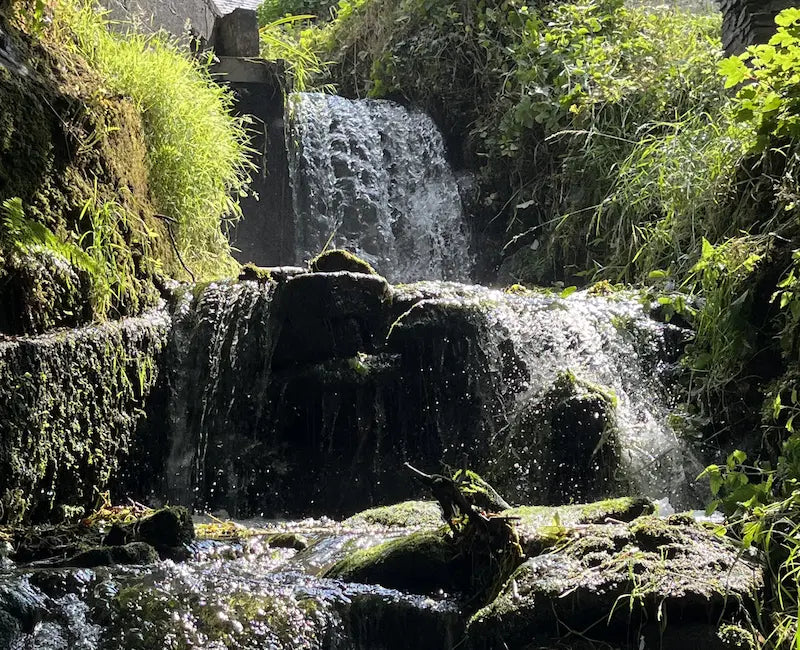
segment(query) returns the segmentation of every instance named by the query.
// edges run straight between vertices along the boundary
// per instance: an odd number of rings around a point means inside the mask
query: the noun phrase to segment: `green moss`
[[[272,281],[272,274],[270,270],[266,268],[258,266],[252,263],[247,263],[241,269],[238,280],[243,281],[255,281],[261,283],[267,283]]]
[[[325,251],[310,261],[309,266],[312,272],[330,272],[345,271],[378,275],[370,264],[348,251],[339,249]]]
[[[470,584],[469,564],[451,535],[448,527],[444,526],[436,530],[421,531],[365,549],[358,550],[335,564],[324,573],[324,577],[340,579],[347,581],[381,585],[385,587],[410,590],[416,593],[428,593],[442,589],[456,591],[468,588]]]
[[[429,501],[408,501],[389,506],[385,506],[369,509],[354,515],[343,522],[344,526],[375,525],[404,528],[419,527],[441,527],[442,517],[440,506],[435,502]]]
[[[724,645],[726,650],[755,650],[759,647],[753,634],[740,626],[732,624],[725,624],[720,627],[717,636]]]
[[[168,323],[166,315],[159,315],[0,344],[0,420],[3,424],[3,435],[0,439],[0,519],[12,522],[50,518],[67,507],[92,507],[98,490],[108,489],[110,481],[126,454],[147,398],[157,379],[158,357],[166,342]]]
[[[681,541],[681,530],[675,526],[696,526],[693,520],[682,518],[665,520],[658,517],[642,517],[634,521],[629,528],[640,547],[647,550],[653,550]]]
[[[628,522],[643,515],[654,514],[655,506],[649,499],[637,497],[622,497],[609,499],[581,506],[580,523],[602,523],[606,518],[624,522]]]

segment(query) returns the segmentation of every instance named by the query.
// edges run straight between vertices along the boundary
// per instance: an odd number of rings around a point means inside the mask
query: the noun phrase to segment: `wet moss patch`
[[[165,346],[169,324],[166,314],[154,312],[146,316],[92,327],[0,343],[0,522],[33,521],[62,516],[91,508],[98,492],[107,489],[128,450],[148,397],[158,377],[160,353]]]

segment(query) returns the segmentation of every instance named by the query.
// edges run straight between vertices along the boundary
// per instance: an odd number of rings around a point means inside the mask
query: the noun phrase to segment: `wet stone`
[[[88,549],[62,562],[57,566],[83,568],[91,568],[103,566],[134,565],[152,564],[159,560],[159,555],[153,546],[143,542],[133,542],[125,545],[100,547]]]
[[[343,271],[375,275],[376,271],[369,263],[361,259],[355,255],[345,250],[337,249],[321,253],[310,262],[309,266],[312,272],[336,272]]]
[[[139,521],[134,527],[136,539],[152,546],[163,556],[169,556],[180,555],[180,551],[194,540],[195,536],[193,522],[187,509],[183,507],[166,507]]]
[[[275,309],[282,319],[282,325],[272,359],[273,368],[283,368],[292,364],[312,363],[334,358],[348,358],[360,353],[374,353],[382,346],[388,326],[387,306],[390,299],[389,287],[384,279],[377,276],[341,272],[337,273],[315,273],[293,277],[279,287],[275,299]]]
[[[641,517],[628,524],[588,524],[565,532],[564,538],[553,551],[529,559],[513,573],[495,600],[475,614],[468,625],[469,635],[476,648],[494,648],[501,638],[510,647],[519,647],[531,642],[544,643],[557,638],[569,638],[572,630],[580,630],[586,638],[614,641],[651,621],[662,619],[677,627],[740,615],[753,608],[764,583],[762,571],[755,562],[742,556],[734,545],[684,518]]]

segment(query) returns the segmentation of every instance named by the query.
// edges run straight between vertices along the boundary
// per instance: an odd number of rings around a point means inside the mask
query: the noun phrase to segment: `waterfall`
[[[556,504],[628,493],[670,499],[675,507],[694,507],[700,500],[691,485],[701,466],[670,425],[670,378],[676,354],[669,341],[683,332],[648,318],[636,296],[598,296],[579,291],[565,299],[544,291],[516,294],[444,281],[389,287],[379,278],[342,273],[300,275],[278,283],[220,283],[184,292],[174,308],[167,429],[171,440],[166,463],[169,501],[205,510],[223,508],[233,515],[344,514],[371,505],[406,499],[415,491],[401,469],[404,460],[432,470],[467,465],[489,477],[512,502]]]
[[[353,100],[317,93],[295,93],[289,99],[288,145],[295,214],[296,254],[298,262],[309,260],[327,247],[347,248],[369,262],[390,281],[403,282],[427,279],[465,280],[469,278],[473,265],[469,239],[456,180],[445,157],[442,136],[431,119],[422,112],[407,109],[395,103],[381,100]]]
[[[508,408],[510,429],[492,462],[516,467],[536,484],[528,496],[549,492],[559,501],[615,493],[639,494],[657,499],[668,497],[675,507],[695,507],[699,502],[694,480],[703,467],[691,452],[689,444],[679,438],[670,423],[670,414],[675,405],[670,388],[676,353],[672,339],[684,335],[678,329],[647,318],[637,296],[604,298],[580,292],[565,299],[549,296],[506,297],[488,310],[489,329],[497,344],[499,366],[507,366],[511,357],[519,364],[515,369],[519,389]],[[582,399],[589,409],[566,427],[566,435],[585,434],[588,439],[577,443],[559,436],[559,407],[580,411]],[[581,467],[580,450],[585,449],[585,465]],[[596,421],[598,439],[590,438]],[[559,404],[553,404],[553,391]],[[599,439],[609,433],[612,439]],[[589,469],[591,477],[581,475]],[[549,447],[552,454],[543,453]]]
[[[266,402],[265,393],[268,384],[272,342],[269,322],[273,285],[244,282],[240,283],[216,283],[179,294],[174,312],[169,375],[170,393],[166,423],[170,437],[169,453],[166,462],[166,495],[170,501],[203,509],[212,506],[236,509],[242,466],[247,465],[257,443],[255,435]]]

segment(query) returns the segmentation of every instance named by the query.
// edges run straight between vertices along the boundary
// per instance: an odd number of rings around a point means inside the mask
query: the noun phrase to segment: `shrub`
[[[275,22],[287,16],[306,15],[310,14],[323,19],[329,17],[331,9],[336,3],[336,0],[266,0],[258,7],[257,12],[259,23],[262,27]]]

